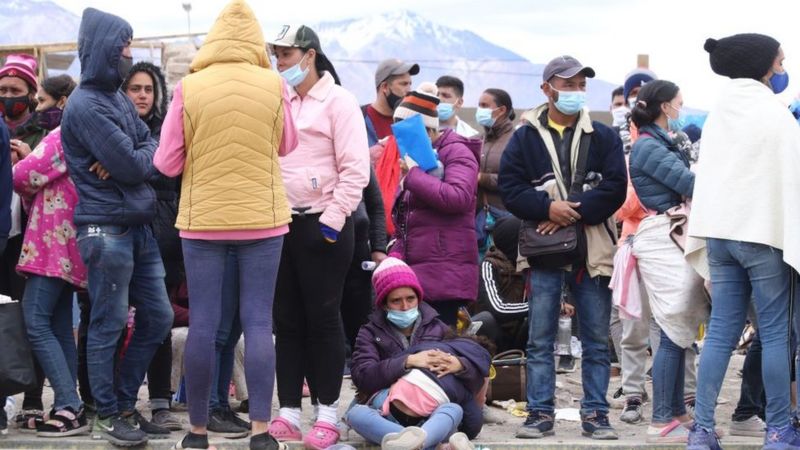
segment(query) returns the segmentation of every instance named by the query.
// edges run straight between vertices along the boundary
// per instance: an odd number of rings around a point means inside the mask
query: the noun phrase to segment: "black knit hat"
[[[750,78],[758,80],[765,76],[772,66],[777,55],[780,43],[773,38],[762,34],[748,33],[734,35],[717,40],[710,38],[706,40],[704,48],[710,55],[710,62],[712,70],[716,73],[733,79],[740,78]]]

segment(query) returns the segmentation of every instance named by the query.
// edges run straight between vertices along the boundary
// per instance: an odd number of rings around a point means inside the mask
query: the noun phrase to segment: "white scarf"
[[[717,103],[710,113],[704,127],[693,198],[693,205],[688,235],[697,238],[715,238],[763,244],[783,251],[783,260],[796,269],[800,269],[800,128],[790,112],[764,84],[752,79],[736,79],[729,81]],[[692,252],[692,245],[687,245],[687,254]]]

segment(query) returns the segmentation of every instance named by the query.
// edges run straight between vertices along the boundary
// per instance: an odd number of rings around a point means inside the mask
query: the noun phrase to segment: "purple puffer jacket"
[[[355,347],[352,357],[351,372],[352,380],[359,393],[359,397],[365,401],[379,390],[389,388],[397,379],[406,374],[405,364],[408,353],[406,348],[425,341],[441,341],[449,330],[448,326],[438,319],[438,313],[430,306],[421,302],[419,308],[421,319],[419,324],[413,332],[410,342],[403,342],[404,338],[396,327],[386,320],[386,313],[381,307],[369,317],[369,322],[362,326],[357,336]]]
[[[475,301],[478,293],[478,252],[475,228],[475,215],[479,158],[482,144],[480,140],[467,139],[447,129],[434,144],[444,168],[444,176],[441,180],[417,168],[411,168],[403,182],[403,190],[396,201],[393,212],[396,242],[390,253],[405,261],[415,272],[422,286],[426,301],[457,300]]]

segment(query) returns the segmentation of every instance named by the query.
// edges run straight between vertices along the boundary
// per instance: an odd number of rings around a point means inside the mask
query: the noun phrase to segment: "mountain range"
[[[436,23],[415,12],[400,11],[341,21],[309,24],[319,34],[324,53],[331,59],[342,80],[342,84],[356,95],[361,103],[371,102],[375,98],[374,72],[380,60],[391,57],[418,63],[422,71],[414,78],[414,85],[424,81],[435,81],[440,75],[453,75],[463,79],[465,86],[465,106],[474,108],[482,91],[487,88],[500,88],[510,92],[515,108],[529,108],[542,103],[544,98],[539,87],[544,64],[531,62],[514,52],[488,41],[472,31],[456,29]],[[0,44],[32,44],[76,41],[80,18],[51,0],[4,0],[0,6]],[[594,79],[589,81],[587,105],[593,110],[607,110],[610,102],[610,93],[617,86],[602,80]],[[68,73],[77,76],[78,69],[75,63]],[[275,30],[265,30],[266,36]]]

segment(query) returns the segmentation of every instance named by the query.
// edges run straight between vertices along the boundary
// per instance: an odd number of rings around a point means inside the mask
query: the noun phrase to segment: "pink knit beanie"
[[[375,291],[375,301],[378,308],[382,307],[386,298],[390,292],[398,288],[404,287],[408,287],[414,290],[421,301],[423,297],[423,290],[413,270],[405,263],[401,260],[393,257],[388,257],[373,271],[372,281]]]
[[[20,78],[28,84],[33,91],[38,90],[38,84],[36,72],[37,66],[37,61],[33,56],[26,54],[9,54],[6,59],[5,63],[0,69],[0,78],[8,76]]]

